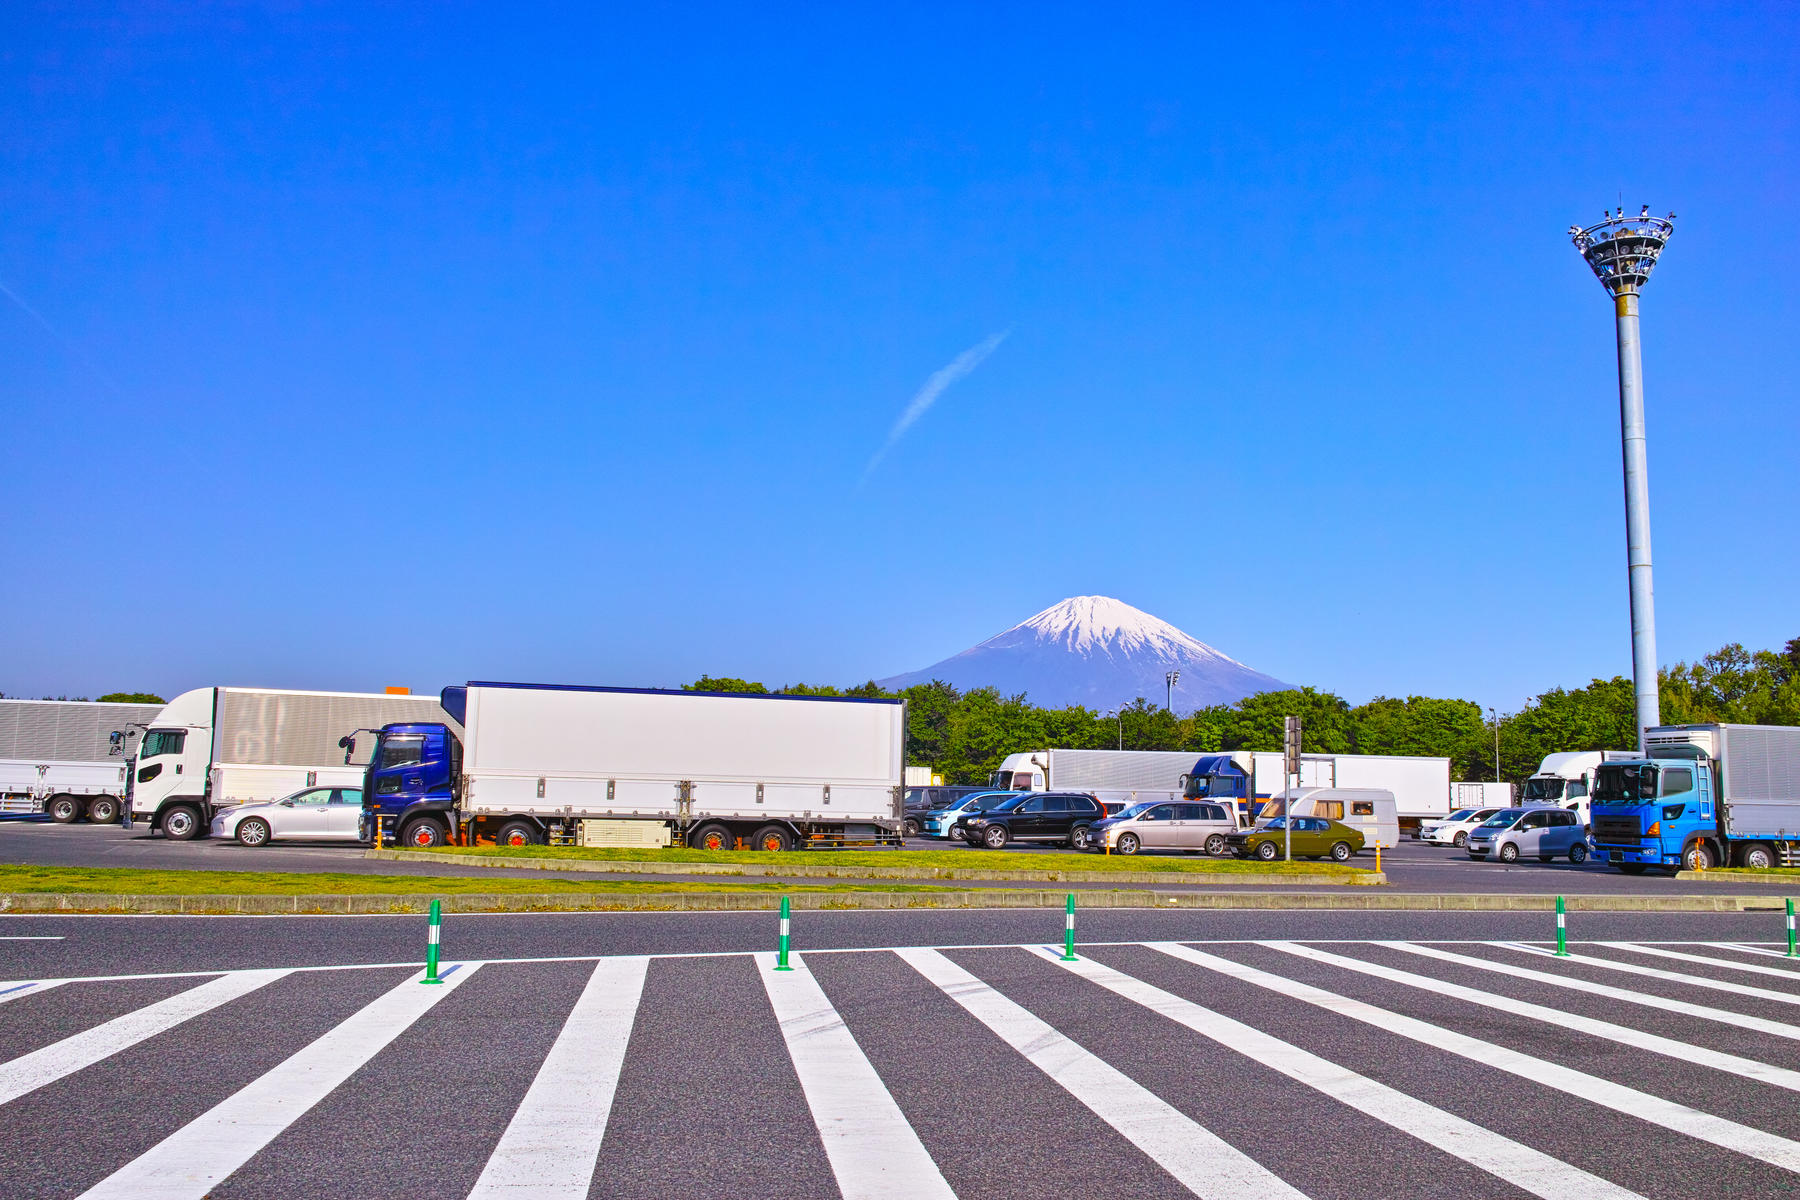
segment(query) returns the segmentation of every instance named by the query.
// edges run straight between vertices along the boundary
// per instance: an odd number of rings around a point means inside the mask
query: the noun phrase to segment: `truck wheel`
[[[199,813],[192,807],[185,805],[177,805],[166,811],[162,818],[162,829],[167,838],[180,841],[191,840],[197,837],[201,828]]]
[[[714,851],[726,851],[734,848],[734,840],[729,830],[724,825],[710,824],[701,827],[688,842],[690,848]]]
[[[1226,848],[1226,842],[1223,834],[1215,834],[1209,836],[1206,840],[1204,848],[1206,854],[1215,856],[1223,854]]]
[[[1696,871],[1713,868],[1716,864],[1715,858],[1709,845],[1703,842],[1694,842],[1683,853],[1683,865],[1686,870]]]
[[[1272,840],[1267,840],[1258,844],[1256,848],[1256,856],[1263,861],[1273,861],[1280,855],[1280,847]]]
[[[1569,860],[1572,864],[1581,864],[1585,862],[1588,856],[1588,851],[1585,843],[1576,843],[1570,847]]]
[[[987,828],[982,835],[982,841],[989,849],[998,850],[1005,848],[1009,838],[1008,830],[1003,826],[995,825]]]
[[[430,819],[416,819],[405,826],[401,832],[400,839],[403,844],[415,848],[431,848],[444,845],[447,839],[444,828],[438,821]]]
[[[902,832],[904,837],[911,838],[918,837],[920,833],[920,829],[918,821],[912,818],[906,818],[903,822],[903,827]]]
[[[119,806],[116,798],[103,795],[94,798],[88,803],[87,816],[90,822],[97,824],[111,824],[117,821],[119,814]]]
[[[1514,844],[1509,842],[1504,844],[1499,848],[1497,857],[1503,863],[1511,864],[1517,862],[1519,855],[1518,847]]]
[[[60,823],[73,823],[82,815],[83,807],[80,801],[72,795],[60,794],[52,797],[46,807],[46,811],[53,821]]]
[[[1352,855],[1353,851],[1348,843],[1340,841],[1333,844],[1330,852],[1332,859],[1338,862],[1346,862]]]
[[[768,825],[755,831],[749,843],[752,849],[773,852],[789,851],[793,848],[791,836],[787,830],[777,825]]]
[[[518,847],[538,844],[540,840],[537,829],[530,823],[522,820],[514,820],[502,825],[495,837],[496,845],[506,847]]]
[[[247,818],[239,823],[236,833],[237,840],[246,847],[257,847],[266,845],[270,838],[271,831],[268,823],[259,818]]]
[[[1773,868],[1776,864],[1774,852],[1768,845],[1758,843],[1748,846],[1741,852],[1741,866],[1755,868]]]

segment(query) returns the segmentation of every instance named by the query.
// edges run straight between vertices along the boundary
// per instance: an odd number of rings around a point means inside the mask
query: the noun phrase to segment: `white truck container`
[[[113,702],[0,699],[0,813],[25,814],[48,813],[54,820],[66,823],[85,817],[99,824],[117,821],[127,784],[126,764],[142,726],[161,710],[161,705]]]
[[[1048,749],[1008,755],[989,778],[992,787],[1016,791],[1066,791],[1090,793],[1104,803],[1126,804],[1180,799],[1184,774],[1193,766],[1192,752],[1128,751],[1076,749]]]
[[[1302,756],[1299,787],[1374,789],[1390,791],[1395,798],[1398,821],[1404,826],[1416,826],[1420,819],[1445,816],[1450,810],[1450,758],[1435,756],[1308,754]],[[1282,794],[1288,785],[1282,753],[1240,750],[1203,755],[1191,765],[1184,783],[1187,798],[1235,799],[1247,816],[1254,816],[1260,801]]]
[[[1590,823],[1589,801],[1598,767],[1606,762],[1631,760],[1637,756],[1635,751],[1600,750],[1554,753],[1546,756],[1535,773],[1526,780],[1521,804],[1531,805],[1548,804],[1576,811],[1584,826]]]
[[[620,823],[637,822],[701,849],[787,849],[808,845],[897,842],[902,819],[906,707],[899,700],[473,683],[444,692],[442,708],[464,725],[446,736],[437,727],[393,725],[382,730],[365,790],[365,818],[379,818],[384,837],[423,847],[449,838],[505,844],[634,842]]]
[[[363,768],[347,764],[338,740],[348,730],[403,720],[445,721],[436,697],[424,696],[213,687],[184,692],[165,705],[150,720],[128,770],[127,825],[141,822],[179,841],[204,835],[216,810],[247,802],[274,800],[314,785],[361,787]]]
[[[1451,784],[1451,810],[1512,807],[1514,787],[1510,782],[1478,781],[1456,781]]]

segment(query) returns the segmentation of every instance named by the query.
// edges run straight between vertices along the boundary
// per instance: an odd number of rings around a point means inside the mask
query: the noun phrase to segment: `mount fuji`
[[[1252,694],[1291,686],[1240,663],[1168,623],[1116,599],[1097,595],[1068,598],[980,644],[924,669],[877,681],[891,690],[942,679],[961,690],[992,686],[1005,696],[1024,692],[1030,702],[1043,708],[1082,705],[1101,711],[1143,697],[1152,701],[1165,697],[1165,672],[1178,669],[1181,678],[1174,690],[1174,710],[1181,714],[1203,706],[1233,702]]]

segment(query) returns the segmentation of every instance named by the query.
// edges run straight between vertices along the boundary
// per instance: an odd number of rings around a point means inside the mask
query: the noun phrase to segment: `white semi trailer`
[[[788,849],[802,846],[897,842],[903,817],[905,709],[902,701],[476,682],[444,690],[441,717],[380,727],[364,786],[364,836],[423,848],[452,840],[512,845],[680,840],[697,849]]]
[[[1128,751],[1079,749],[1047,749],[1008,755],[989,777],[992,788],[1016,791],[1069,791],[1090,793],[1103,802],[1126,804],[1181,798],[1183,774],[1192,766],[1192,752]]]
[[[401,720],[446,720],[435,696],[209,687],[182,693],[160,709],[149,721],[128,772],[127,825],[141,822],[173,839],[184,840],[204,835],[216,810],[246,802],[274,800],[311,786],[361,786],[363,768],[347,765],[338,741],[346,730]]]
[[[46,813],[59,822],[72,822],[85,817],[99,824],[117,821],[127,786],[127,763],[142,725],[160,711],[162,705],[113,702],[0,699],[0,813],[29,814]]]
[[[1423,818],[1445,816],[1450,810],[1450,758],[1437,756],[1306,754],[1301,757],[1300,788],[1382,789],[1393,793],[1400,826],[1415,826]],[[1289,785],[1282,753],[1240,750],[1199,756],[1184,780],[1187,798],[1235,799],[1246,818],[1255,817],[1269,798],[1281,795]]]

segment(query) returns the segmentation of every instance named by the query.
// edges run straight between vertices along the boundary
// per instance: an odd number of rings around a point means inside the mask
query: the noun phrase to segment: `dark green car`
[[[1328,856],[1339,862],[1347,861],[1364,847],[1363,832],[1335,820],[1313,817],[1293,818],[1292,848],[1295,858],[1316,858]],[[1238,857],[1274,861],[1283,856],[1287,837],[1286,818],[1277,818],[1253,830],[1226,834],[1228,849]]]

